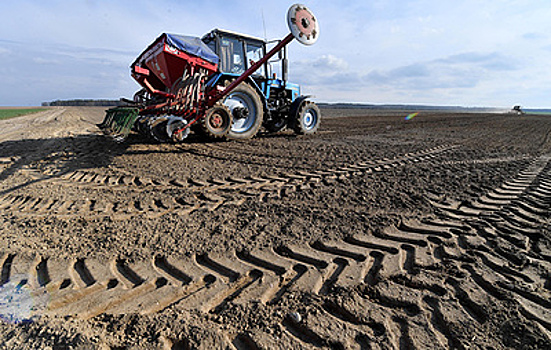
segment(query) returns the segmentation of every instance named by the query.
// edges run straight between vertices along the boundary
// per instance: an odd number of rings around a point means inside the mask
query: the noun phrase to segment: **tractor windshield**
[[[220,49],[221,69],[226,72],[236,74],[240,74],[244,73],[245,69],[243,46],[242,42],[236,39],[232,38],[225,37],[220,40]]]
[[[243,74],[249,68],[254,64],[263,58],[265,54],[265,42],[261,39],[247,36],[236,33],[215,29],[203,37],[202,39],[220,58],[219,68],[221,72],[239,75]],[[266,78],[266,65],[262,65],[253,75],[253,76]]]

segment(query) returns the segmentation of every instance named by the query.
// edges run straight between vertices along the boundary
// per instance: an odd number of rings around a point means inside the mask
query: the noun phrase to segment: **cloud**
[[[359,82],[358,74],[349,71],[349,64],[343,59],[333,55],[323,55],[317,58],[309,60],[302,60],[291,63],[291,73],[293,78],[300,84],[317,85],[340,85],[353,83],[354,81]]]
[[[487,54],[483,53],[470,52],[468,53],[456,54],[440,60],[437,60],[445,64],[456,65],[467,65],[484,68],[490,71],[506,71],[518,69],[518,65],[516,60],[512,58],[496,52]]]
[[[351,64],[343,58],[332,55],[321,56],[318,58],[291,63],[291,81],[301,84],[305,93],[314,94],[322,101],[339,102],[406,103],[418,103],[452,105],[506,106],[513,102],[501,102],[501,98],[507,101],[519,91],[511,88],[517,85],[524,73],[522,61],[513,55],[497,52],[463,52],[431,59],[415,61],[409,64],[386,67],[382,63],[377,69],[367,70],[365,65]]]
[[[418,89],[467,88],[471,88],[476,86],[489,75],[509,71],[515,71],[518,67],[516,61],[509,57],[496,53],[474,53],[473,52],[453,55],[438,59],[416,63],[386,70],[374,70],[365,75],[363,78],[367,83],[384,85],[393,87],[400,90],[405,89]]]
[[[323,55],[316,59],[299,61],[292,64],[292,77],[298,83],[306,86],[313,90],[334,87],[347,91],[352,91],[374,86],[399,93],[404,92],[426,92],[445,89],[463,89],[474,88],[494,75],[517,70],[518,65],[515,59],[498,53],[489,53],[467,52],[426,61],[422,61],[387,69],[380,68],[367,72],[357,72],[350,69],[350,65],[344,59],[331,55]]]
[[[323,55],[317,59],[311,62],[312,65],[315,69],[319,69],[327,71],[344,71],[348,69],[348,63],[343,59],[337,57],[330,54],[331,55]]]
[[[0,89],[0,105],[36,105],[42,102],[58,99],[87,98],[118,98],[122,96],[129,96],[138,88],[129,75],[128,64],[134,57],[124,51],[104,49],[83,48],[66,45],[60,45],[46,44],[29,46],[15,41],[2,46],[12,54],[3,56],[3,63],[0,69],[0,80],[4,82]],[[18,85],[17,89],[9,88]]]
[[[315,59],[307,60],[301,60],[293,62],[293,68],[300,70],[306,70],[316,75],[332,75],[340,72],[347,71],[349,66],[345,60],[330,54],[328,55],[323,55]]]
[[[34,62],[34,63],[42,65],[57,65],[62,64],[62,61],[57,59],[52,59],[41,57],[36,57],[31,60]]]
[[[529,32],[531,33],[526,33],[522,35],[523,40],[524,39],[531,40],[536,40],[547,39],[548,37],[548,36],[542,33],[534,32]]]

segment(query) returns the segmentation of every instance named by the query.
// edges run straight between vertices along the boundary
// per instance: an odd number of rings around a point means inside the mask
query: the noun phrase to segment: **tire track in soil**
[[[461,165],[478,164],[501,163],[532,160],[530,159],[534,158],[528,155],[523,156],[506,157],[492,158],[486,158],[480,159],[464,160],[459,161],[457,160],[447,161],[440,163],[443,165]]]
[[[453,150],[456,146],[443,145],[429,149],[403,155],[395,158],[349,164],[333,169],[310,171],[302,171],[257,177],[200,180],[190,179],[183,181],[179,179],[159,180],[123,174],[123,175],[105,174],[79,170],[65,173],[56,178],[46,180],[58,185],[77,184],[85,186],[98,186],[113,189],[119,188],[134,193],[152,189],[169,192],[180,191],[182,196],[168,195],[151,200],[128,202],[115,202],[104,199],[84,199],[72,200],[35,198],[31,196],[7,194],[0,199],[0,208],[21,216],[47,216],[69,217],[85,215],[90,218],[109,216],[115,219],[126,219],[136,216],[157,217],[170,213],[185,215],[201,210],[213,211],[225,206],[240,205],[250,197],[263,201],[273,198],[280,198],[289,193],[309,188],[313,184],[328,179],[342,178],[362,174],[378,173],[397,166],[435,159],[439,154]]]
[[[27,257],[9,251],[0,256],[1,286],[11,283],[28,285],[34,295],[48,295],[51,301],[45,311],[48,315],[90,318],[101,314],[154,313],[173,307],[216,315],[235,304],[261,303],[269,307],[278,303],[289,293],[302,293],[321,298],[320,308],[314,313],[306,311],[301,320],[288,316],[283,318],[281,326],[288,342],[304,348],[342,348],[351,347],[370,348],[384,341],[397,348],[467,348],[475,338],[482,347],[493,335],[486,334],[491,315],[487,305],[514,301],[522,315],[551,339],[551,309],[549,281],[551,270],[550,252],[539,246],[541,224],[548,224],[551,204],[551,157],[540,157],[513,179],[472,201],[454,205],[433,201],[438,210],[435,216],[403,221],[380,231],[358,235],[341,240],[319,240],[306,245],[287,245],[250,251],[229,252],[222,256],[201,255],[185,260],[159,255],[148,261],[132,263],[114,259],[110,264],[83,258],[71,261],[57,261],[55,257],[41,256]],[[268,335],[256,338],[246,334],[238,334],[228,339],[235,349],[263,348]],[[334,299],[333,291],[342,288],[352,292],[352,298]],[[33,199],[9,202],[22,208]],[[458,328],[468,329],[466,333],[457,333]],[[344,169],[346,175],[359,171]],[[445,267],[455,273],[442,273]]]

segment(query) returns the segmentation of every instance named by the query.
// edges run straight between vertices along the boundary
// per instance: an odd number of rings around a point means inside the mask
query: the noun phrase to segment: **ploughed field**
[[[100,134],[94,123],[102,121],[103,108],[60,108],[0,121],[0,348],[105,349],[449,349],[550,349],[551,341],[551,116],[428,112],[405,121],[406,112],[324,109],[321,130],[314,136],[296,136],[292,133],[265,134],[248,141],[210,142],[192,136],[183,144],[159,144],[132,134],[127,143],[117,144]]]

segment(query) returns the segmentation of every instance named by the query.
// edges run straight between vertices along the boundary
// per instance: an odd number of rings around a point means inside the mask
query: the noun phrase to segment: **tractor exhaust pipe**
[[[296,4],[291,6],[288,11],[287,18],[288,26],[291,32],[277,45],[271,50],[260,60],[254,64],[246,71],[223,90],[219,92],[215,91],[209,98],[207,105],[212,106],[227,95],[241,83],[249,77],[295,38],[301,43],[305,45],[313,45],[317,40],[319,36],[319,24],[313,13],[304,5]]]

